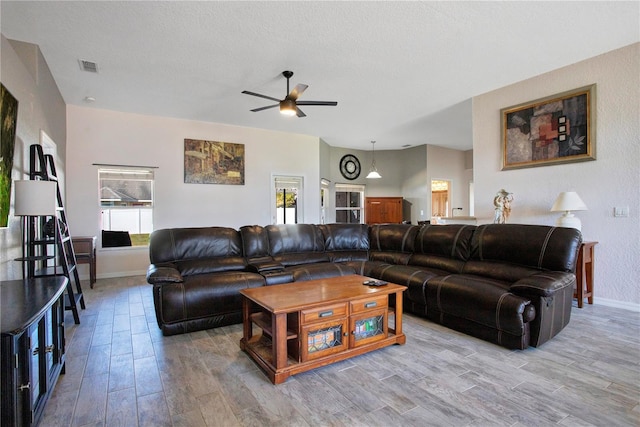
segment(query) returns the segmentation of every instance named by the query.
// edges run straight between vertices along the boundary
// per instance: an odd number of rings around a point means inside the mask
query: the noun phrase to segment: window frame
[[[100,211],[100,231],[126,231],[128,235],[124,242],[117,242],[113,245],[105,246],[101,238],[101,249],[147,248],[149,244],[149,237],[153,229],[155,209],[155,168],[142,166],[106,165],[98,165],[98,207]],[[148,195],[143,191],[139,192],[151,198],[140,198],[133,200],[125,201],[121,198],[103,198],[104,181],[127,181],[126,175],[140,175],[140,179],[130,179],[130,181],[149,182]],[[137,211],[136,218],[119,219],[126,222],[128,226],[115,229],[113,224],[114,214],[122,216],[125,211]],[[115,194],[119,193],[131,197],[135,196],[137,191],[125,192],[120,188],[110,190]],[[128,244],[127,238],[131,240],[131,245]],[[108,221],[105,221],[105,215],[108,215]],[[134,229],[129,225],[135,223]],[[125,205],[115,205],[119,202]],[[109,201],[115,203],[110,206]]]
[[[364,210],[365,192],[366,186],[359,184],[344,184],[336,183],[334,191],[335,215],[335,223],[346,223],[338,221],[338,212],[344,212],[359,211],[359,222],[346,222],[351,224],[355,223],[364,224]],[[339,207],[337,201],[338,193],[348,193],[347,200],[347,204],[349,204],[351,193],[359,193],[359,206],[355,207],[349,206]]]

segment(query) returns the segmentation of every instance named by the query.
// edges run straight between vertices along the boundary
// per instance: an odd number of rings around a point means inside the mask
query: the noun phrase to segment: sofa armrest
[[[146,278],[147,282],[153,285],[165,283],[179,283],[184,281],[182,276],[174,264],[163,264],[157,265],[152,263],[148,268]]]
[[[545,271],[521,279],[511,285],[510,289],[512,293],[523,296],[535,296],[548,297],[552,296],[557,292],[567,287],[573,287],[576,282],[575,275],[571,273],[552,271]]]
[[[262,258],[259,258],[248,260],[247,269],[252,272],[257,273],[266,273],[280,271],[284,269],[284,265],[274,260],[270,257],[266,257]]]

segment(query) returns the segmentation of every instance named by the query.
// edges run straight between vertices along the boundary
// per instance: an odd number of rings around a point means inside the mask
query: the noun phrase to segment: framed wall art
[[[502,130],[502,151],[503,161],[502,170],[558,164],[581,161],[595,160],[595,84],[585,87],[507,108],[501,110]]]
[[[1,127],[0,150],[0,228],[8,227],[8,219],[11,202],[11,190],[12,182],[11,177],[13,166],[17,119],[18,105],[17,99],[6,89],[4,85],[0,84],[0,115]]]
[[[184,183],[244,185],[245,151],[244,144],[239,144],[226,142],[186,139],[184,141]]]

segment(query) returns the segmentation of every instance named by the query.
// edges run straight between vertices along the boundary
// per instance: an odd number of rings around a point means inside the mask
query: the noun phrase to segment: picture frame
[[[0,150],[0,228],[4,228],[8,227],[9,212],[11,204],[11,195],[13,162],[15,145],[17,123],[18,105],[18,101],[8,90],[3,84],[0,84],[0,121],[1,127]]]
[[[184,139],[184,183],[212,184],[245,185],[245,149],[244,144],[216,141]]]
[[[506,170],[596,160],[595,150],[596,146],[595,135],[595,98],[596,84],[587,86],[506,108],[501,110],[502,170]]]

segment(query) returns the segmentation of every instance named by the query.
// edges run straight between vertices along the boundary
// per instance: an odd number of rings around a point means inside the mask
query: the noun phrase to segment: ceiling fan
[[[292,116],[304,117],[307,115],[299,109],[298,106],[336,106],[338,102],[326,101],[299,101],[297,100],[308,87],[308,85],[303,84],[299,84],[289,93],[289,79],[295,74],[291,71],[283,71],[282,74],[287,80],[287,94],[285,98],[281,100],[273,97],[245,90],[242,93],[267,99],[278,102],[278,104],[271,105],[250,110],[256,112],[276,107],[279,107],[281,114]]]

